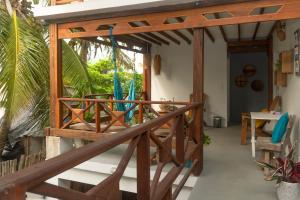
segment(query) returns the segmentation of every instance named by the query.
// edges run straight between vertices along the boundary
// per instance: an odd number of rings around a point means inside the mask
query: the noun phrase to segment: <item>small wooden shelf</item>
[[[287,50],[289,51],[285,51],[281,52],[282,69],[281,71],[282,73],[291,74],[294,72],[293,54],[293,51],[291,50]]]

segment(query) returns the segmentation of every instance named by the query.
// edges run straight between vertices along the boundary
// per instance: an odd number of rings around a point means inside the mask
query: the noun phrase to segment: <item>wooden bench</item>
[[[290,149],[292,145],[290,137],[293,129],[295,118],[295,116],[290,116],[288,125],[287,130],[281,142],[276,144],[272,143],[272,138],[270,137],[258,137],[256,143],[256,147],[257,149],[262,151],[262,154],[263,162],[270,164],[271,160],[271,159],[274,155],[275,154],[279,154],[280,156],[284,155],[285,151],[287,147]],[[269,173],[269,169],[265,168],[264,167],[264,172],[266,176],[268,176],[270,172]]]

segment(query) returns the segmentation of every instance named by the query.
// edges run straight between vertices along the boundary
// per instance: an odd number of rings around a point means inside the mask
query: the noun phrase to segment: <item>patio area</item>
[[[264,177],[262,172],[256,165],[251,156],[251,151],[250,140],[248,140],[247,145],[240,145],[240,135],[241,127],[237,126],[232,127],[217,129],[210,128],[205,130],[204,132],[212,138],[212,144],[204,147],[204,169],[195,186],[189,199],[194,200],[199,199],[200,195],[206,200],[254,200],[277,200],[275,192],[275,183],[264,181]]]

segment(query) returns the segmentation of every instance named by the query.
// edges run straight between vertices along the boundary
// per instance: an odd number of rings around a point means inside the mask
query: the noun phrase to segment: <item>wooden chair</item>
[[[262,152],[262,161],[266,163],[270,164],[271,160],[271,159],[276,153],[280,155],[281,156],[283,156],[287,147],[290,149],[292,145],[290,137],[293,129],[295,118],[295,116],[290,116],[288,125],[287,130],[281,142],[276,144],[272,143],[272,138],[270,137],[258,137],[256,143],[256,149],[261,150]],[[270,172],[269,169],[265,168],[264,167],[264,172],[266,176],[268,176]]]
[[[249,112],[246,112],[242,113],[242,124],[241,139],[241,143],[242,145],[246,145],[247,144],[247,140],[248,130],[250,130],[251,124],[251,117]],[[269,108],[268,107],[268,111],[272,111],[275,110],[278,105],[281,105],[281,98],[280,96],[276,96],[273,100]],[[256,134],[259,136],[270,136],[270,134],[262,130],[264,126],[263,126],[259,128],[256,128]]]

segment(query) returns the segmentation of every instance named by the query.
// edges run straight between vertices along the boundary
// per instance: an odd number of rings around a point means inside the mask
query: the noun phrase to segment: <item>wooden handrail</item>
[[[94,99],[76,98],[69,98],[63,97],[65,98],[59,98],[60,101],[66,101],[73,102],[71,101],[84,102],[88,101],[91,102],[107,103],[111,102],[116,103],[133,103],[150,105],[153,104],[163,104],[180,105],[187,105],[191,104],[191,102],[181,101],[151,101],[137,100],[133,101],[127,100],[119,100],[101,99]]]
[[[25,192],[29,191],[37,193],[51,195],[55,197],[63,196],[74,197],[78,193],[78,198],[83,197],[80,199],[94,199],[90,197],[101,197],[94,193],[80,193],[66,190],[44,182],[47,180],[90,159],[130,140],[132,141],[133,146],[129,144],[129,148],[128,152],[132,153],[136,145],[140,148],[140,143],[148,145],[141,148],[144,149],[150,149],[149,142],[145,144],[145,138],[150,138],[149,134],[151,130],[168,122],[169,120],[180,117],[181,120],[177,120],[176,129],[173,130],[183,143],[182,137],[184,137],[183,127],[184,123],[183,117],[187,111],[199,109],[201,103],[191,103],[191,104],[183,107],[137,126],[129,128],[114,135],[112,135],[80,148],[76,149],[53,158],[41,163],[32,166],[26,169],[7,176],[0,179],[0,197],[7,200],[16,199],[25,199]],[[157,187],[160,194],[162,188],[172,187],[173,182],[177,177],[179,173],[183,168],[185,161],[191,157],[201,144],[194,144],[190,151],[185,151],[183,145],[176,146],[176,156],[179,158],[178,155],[185,154],[185,159],[179,159],[179,167],[175,165],[172,169],[162,181],[161,186]],[[94,187],[99,191],[105,187],[105,183]],[[149,194],[143,194],[141,199],[150,199],[150,191]],[[130,155],[127,154],[123,156],[123,160],[126,161]],[[157,195],[151,194],[156,200],[163,197],[157,197]],[[113,178],[109,178],[113,181],[119,182],[119,180]],[[138,181],[143,177],[137,176]],[[186,177],[182,180],[185,182],[187,178]],[[52,191],[44,192],[48,189]],[[124,169],[124,161],[123,164],[122,169]],[[176,196],[178,195],[178,191],[176,191]],[[141,162],[138,158],[137,162]],[[168,153],[171,151],[167,149]],[[138,171],[142,169],[137,168]],[[148,157],[144,155],[146,159]]]
[[[126,128],[130,127],[127,116],[130,112],[139,113],[136,117],[138,125],[144,122],[144,110],[149,113],[153,113],[155,117],[159,117],[161,115],[150,106],[155,104],[166,105],[171,105],[180,107],[190,105],[190,102],[185,102],[150,101],[145,101],[137,100],[133,101],[125,100],[101,99],[93,99],[71,98],[58,98],[64,113],[65,114],[60,117],[61,125],[58,129],[76,129],[77,126],[85,130],[90,131],[97,133],[107,133],[112,131],[117,126],[121,125]],[[114,107],[116,103],[123,103],[129,106],[125,106],[126,110],[122,112],[115,112]],[[92,116],[91,121],[87,122],[84,116],[88,114]],[[78,125],[72,126],[75,123],[82,123]],[[168,121],[167,126],[170,127],[170,123]],[[110,123],[103,124],[103,122],[108,122]],[[73,107],[71,103],[75,103]],[[104,111],[105,115],[102,115]],[[103,126],[100,126],[102,122]],[[101,116],[101,111],[103,111]]]

